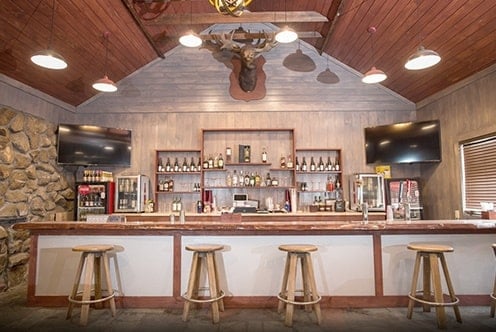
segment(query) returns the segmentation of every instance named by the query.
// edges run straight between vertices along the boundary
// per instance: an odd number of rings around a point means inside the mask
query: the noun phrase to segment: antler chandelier
[[[253,0],[209,0],[210,4],[215,7],[218,12],[222,14],[234,16],[238,17],[241,16],[244,10]]]

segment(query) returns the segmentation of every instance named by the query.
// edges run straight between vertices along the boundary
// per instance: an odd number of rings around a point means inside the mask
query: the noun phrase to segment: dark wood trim
[[[382,240],[380,234],[373,234],[372,238],[373,242],[374,269],[374,275],[375,293],[376,297],[383,296],[383,276],[382,253]]]
[[[38,235],[30,235],[30,245],[28,270],[27,285],[27,299],[28,303],[32,303],[36,301],[36,277],[37,273],[38,251]]]
[[[320,303],[322,309],[353,308],[373,308],[396,307],[406,307],[408,304],[408,296],[323,296]],[[162,297],[154,296],[141,297],[131,296],[125,296],[121,297],[116,297],[116,307],[121,308],[174,308],[178,309],[182,308],[184,301],[180,298],[166,296]],[[255,296],[251,297],[243,296],[225,297],[224,300],[226,308],[259,308],[272,309],[276,310],[278,301],[277,296]],[[67,306],[67,296],[39,296],[28,302],[28,306],[63,307]],[[460,303],[461,306],[490,306],[490,299],[488,295],[459,295]]]

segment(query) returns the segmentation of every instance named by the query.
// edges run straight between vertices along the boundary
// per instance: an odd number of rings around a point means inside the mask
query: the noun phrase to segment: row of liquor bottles
[[[204,158],[203,163],[199,157],[197,163],[192,156],[189,164],[185,156],[181,165],[178,159],[177,156],[172,164],[170,156],[168,157],[164,165],[162,158],[159,158],[158,169],[157,167],[158,172],[198,172],[202,169],[223,169],[225,165],[222,152],[214,157],[210,155],[208,158]],[[338,158],[327,157],[327,161],[325,163],[321,155],[317,163],[312,155],[310,158],[310,162],[308,164],[305,156],[302,157],[302,163],[296,156],[294,164],[291,156],[286,157],[281,155],[280,162],[280,166],[283,170],[285,168],[292,169],[293,167],[298,171],[340,171],[340,167]],[[266,157],[261,159],[265,164],[267,161]]]

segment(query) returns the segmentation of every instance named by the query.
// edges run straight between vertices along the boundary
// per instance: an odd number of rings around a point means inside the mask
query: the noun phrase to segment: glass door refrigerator
[[[88,215],[97,215],[110,214],[114,212],[114,204],[115,182],[76,182],[76,200],[75,217],[77,221],[86,221]]]
[[[423,219],[422,214],[422,205],[419,180],[414,178],[412,179],[404,178],[386,179],[386,192],[387,204],[392,206],[394,219],[398,219],[419,220]],[[410,210],[410,216],[405,216],[405,211]],[[405,210],[405,205],[408,204],[409,208]]]
[[[144,175],[132,175],[128,176],[116,176],[115,212],[144,212],[146,203],[151,198],[150,185],[150,180],[148,176]]]
[[[362,211],[362,204],[367,203],[368,209],[370,211],[379,211],[383,212],[386,210],[386,206],[384,177],[382,174],[368,173],[355,173],[350,180],[350,194],[351,210]]]

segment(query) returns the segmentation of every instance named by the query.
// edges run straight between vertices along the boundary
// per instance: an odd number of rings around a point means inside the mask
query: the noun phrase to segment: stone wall
[[[0,217],[24,217],[28,221],[47,221],[54,220],[56,213],[61,212],[73,211],[74,193],[73,185],[69,183],[63,169],[57,166],[56,159],[56,125],[34,116],[7,108],[0,108]],[[0,292],[25,280],[29,255],[29,233],[15,231],[9,226],[0,226]]]

